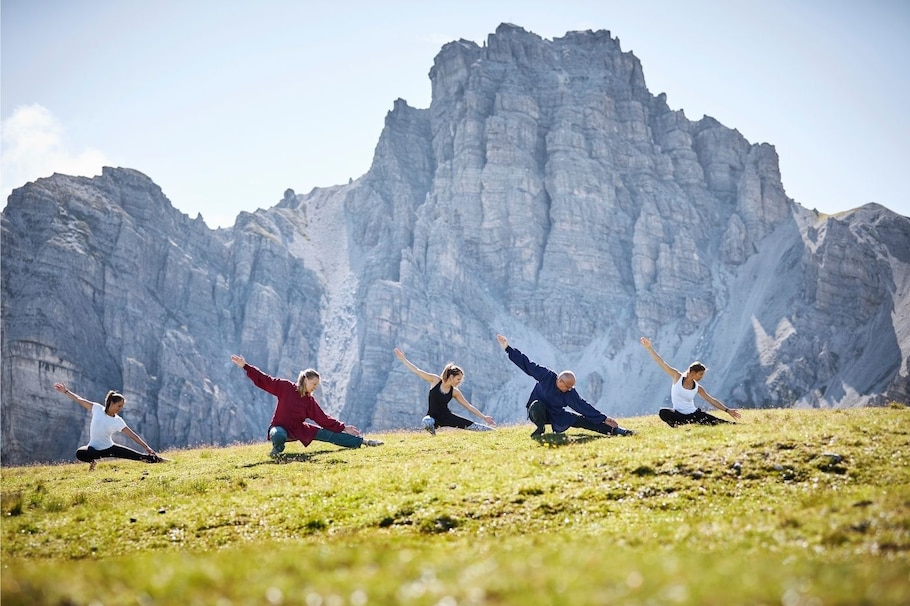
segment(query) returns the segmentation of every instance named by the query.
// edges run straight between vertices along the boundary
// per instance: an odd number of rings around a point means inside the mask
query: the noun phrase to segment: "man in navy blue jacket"
[[[531,437],[538,438],[544,433],[546,423],[550,424],[554,432],[561,433],[571,427],[577,427],[608,435],[628,436],[634,433],[630,430],[621,428],[615,420],[601,413],[582,398],[574,388],[576,378],[573,372],[566,370],[558,374],[529,360],[522,352],[510,346],[506,337],[500,334],[496,338],[513,363],[528,375],[537,380],[526,405],[529,419],[537,426]],[[570,412],[567,407],[580,414]]]

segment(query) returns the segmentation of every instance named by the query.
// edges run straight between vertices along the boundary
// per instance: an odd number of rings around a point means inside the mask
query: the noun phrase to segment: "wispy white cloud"
[[[0,122],[0,193],[4,207],[13,189],[42,177],[47,177],[56,172],[78,176],[93,176],[101,173],[101,167],[112,164],[101,151],[91,148],[75,152],[67,148],[64,128],[60,121],[46,108],[38,104],[17,107],[10,117]]]

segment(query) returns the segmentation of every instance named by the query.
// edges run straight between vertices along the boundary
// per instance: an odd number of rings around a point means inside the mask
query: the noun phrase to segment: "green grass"
[[[268,444],[167,452],[173,463],[154,465],[105,459],[91,474],[83,464],[2,468],[2,604],[20,604],[304,604],[309,605],[434,604],[774,604],[807,606],[910,603],[910,410],[898,406],[887,408],[746,411],[744,422],[736,426],[668,428],[653,416],[623,422],[640,433],[630,438],[607,438],[581,431],[570,432],[566,439],[530,440],[530,424],[484,433],[444,430],[434,437],[420,431],[382,434],[386,446],[350,451],[316,443],[307,448],[292,442],[282,462],[268,460]]]

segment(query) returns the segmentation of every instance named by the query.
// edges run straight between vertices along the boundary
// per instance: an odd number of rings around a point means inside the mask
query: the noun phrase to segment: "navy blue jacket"
[[[572,426],[577,415],[568,411],[566,407],[573,409],[593,423],[604,423],[606,416],[598,411],[581,397],[574,388],[566,392],[560,391],[556,384],[558,376],[554,371],[530,361],[521,351],[509,346],[505,348],[510,360],[524,372],[538,381],[531,393],[526,408],[533,400],[538,400],[545,405],[548,418],[554,432],[562,432]]]

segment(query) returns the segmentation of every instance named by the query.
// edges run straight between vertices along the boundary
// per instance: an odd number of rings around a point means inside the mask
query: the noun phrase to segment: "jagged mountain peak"
[[[421,368],[438,371],[450,359],[466,370],[463,392],[474,405],[503,422],[522,422],[530,381],[506,360],[494,337],[501,332],[536,362],[576,370],[580,394],[612,417],[652,413],[667,400],[668,382],[637,342],[643,334],[678,368],[698,357],[710,367],[706,388],[730,406],[851,406],[908,398],[910,221],[874,204],[824,219],[787,198],[773,145],[749,143],[739,132],[707,116],[694,123],[646,89],[642,64],[606,31],[572,32],[552,41],[504,23],[481,46],[467,41],[448,43],[437,55],[429,74],[433,90],[430,108],[416,109],[400,99],[392,103],[368,174],[350,183],[299,194],[288,189],[274,207],[240,215],[232,228],[212,231],[175,210],[156,184],[136,170],[107,168],[95,179],[57,176],[16,189],[2,216],[3,462],[66,457],[88,435],[82,414],[53,403],[52,383],[60,380],[95,400],[114,387],[128,396],[130,425],[158,447],[262,439],[274,401],[252,386],[228,359],[235,352],[274,376],[295,377],[301,368],[316,367],[324,378],[317,397],[329,412],[368,431],[413,426],[426,411],[426,388],[391,355],[398,346]],[[38,415],[61,431],[44,433]]]

